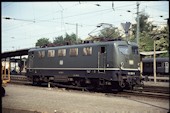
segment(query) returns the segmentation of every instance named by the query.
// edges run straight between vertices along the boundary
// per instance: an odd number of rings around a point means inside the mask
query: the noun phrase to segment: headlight
[[[129,60],[129,64],[132,65],[134,65],[134,60]]]

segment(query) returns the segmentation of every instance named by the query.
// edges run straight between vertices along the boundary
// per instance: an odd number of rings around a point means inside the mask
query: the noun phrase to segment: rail
[[[141,91],[143,92],[139,91],[135,91],[125,90],[122,92],[120,93],[123,94],[127,95],[140,96],[147,97],[158,98],[169,99],[170,97],[170,95],[169,94],[159,93],[149,92]]]

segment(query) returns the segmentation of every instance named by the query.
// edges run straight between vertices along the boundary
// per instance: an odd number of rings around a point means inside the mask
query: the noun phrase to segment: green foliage
[[[133,35],[129,37],[129,41],[134,42],[136,42],[135,35]]]
[[[159,35],[159,36],[155,42],[156,44],[156,50],[162,51],[169,50],[169,38],[168,33],[169,35],[168,30],[167,26],[165,27],[161,30],[160,31],[159,33],[163,35]]]
[[[153,45],[153,40],[147,32],[144,32],[140,34],[140,38],[139,49],[140,52],[145,51],[153,51],[154,50]]]
[[[169,57],[169,50],[167,53],[163,53],[158,56],[159,57]]]
[[[63,45],[64,44],[64,40],[63,36],[57,36],[59,37],[55,37],[54,41],[53,39],[53,44],[58,45]]]
[[[66,32],[65,36],[64,41],[70,43],[71,44],[75,44],[76,42],[76,35],[73,33],[70,35],[69,36]]]
[[[48,38],[42,38],[38,39],[38,41],[36,42],[36,46],[40,46],[41,47],[49,44],[50,43],[51,43]]]
[[[74,44],[82,42],[81,41],[81,40],[79,37],[76,42],[76,34],[73,33],[70,35],[66,33],[65,36],[66,37],[61,36],[55,37],[54,42],[53,40],[53,44],[58,45],[64,45],[68,43],[69,44]]]
[[[156,50],[159,51],[169,50],[169,38],[168,33],[169,34],[168,30],[168,26],[167,26],[162,29],[158,29],[157,26],[153,25],[152,22],[148,22],[149,15],[144,14],[140,14],[140,30],[139,41],[140,39],[139,46],[139,51],[152,51],[154,50],[153,45],[154,42],[152,38],[154,38],[152,37],[158,34],[166,34],[168,35],[160,35],[159,38],[157,38],[155,42],[156,42]],[[135,41],[136,43],[136,26],[138,25],[134,24],[133,24],[131,29],[132,31],[132,36],[130,37],[130,41]],[[169,53],[167,53],[163,54],[157,55],[162,57],[167,56],[165,57],[169,56]],[[157,29],[157,30],[155,29],[156,27]]]
[[[152,22],[148,22],[149,15],[142,13],[139,15],[140,19],[139,23],[140,25],[140,30],[139,28],[140,32],[141,33],[146,32],[150,32],[153,31],[154,28],[158,26],[153,25]],[[134,36],[136,33],[137,24],[132,24],[132,30]]]

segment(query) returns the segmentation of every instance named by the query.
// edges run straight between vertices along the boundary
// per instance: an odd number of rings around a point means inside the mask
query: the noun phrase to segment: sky
[[[66,33],[70,34],[72,33],[76,33],[76,25],[77,23],[78,37],[83,40],[89,37],[89,33],[95,29],[97,25],[101,23],[105,23],[112,24],[113,27],[117,27],[119,30],[123,32],[122,28],[121,23],[129,22],[133,24],[136,23],[137,11],[137,1],[131,1],[128,2],[124,1],[105,1],[107,2],[100,1],[86,2],[84,1],[76,2],[70,1],[72,2],[1,2],[1,23],[2,21],[1,28],[1,51],[4,52],[8,51],[12,51],[20,49],[35,47],[37,40],[44,37],[49,39],[52,42],[56,36],[65,36]],[[153,24],[161,26],[167,24],[166,18],[169,18],[169,1],[139,1],[139,12],[144,12],[149,15],[149,21],[153,22]],[[9,17],[12,19],[4,19],[4,17]]]

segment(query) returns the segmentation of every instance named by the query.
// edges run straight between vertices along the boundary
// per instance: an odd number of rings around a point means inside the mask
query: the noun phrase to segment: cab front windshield
[[[120,45],[119,44],[118,49],[122,54],[127,55],[129,54],[128,46],[124,45]]]

